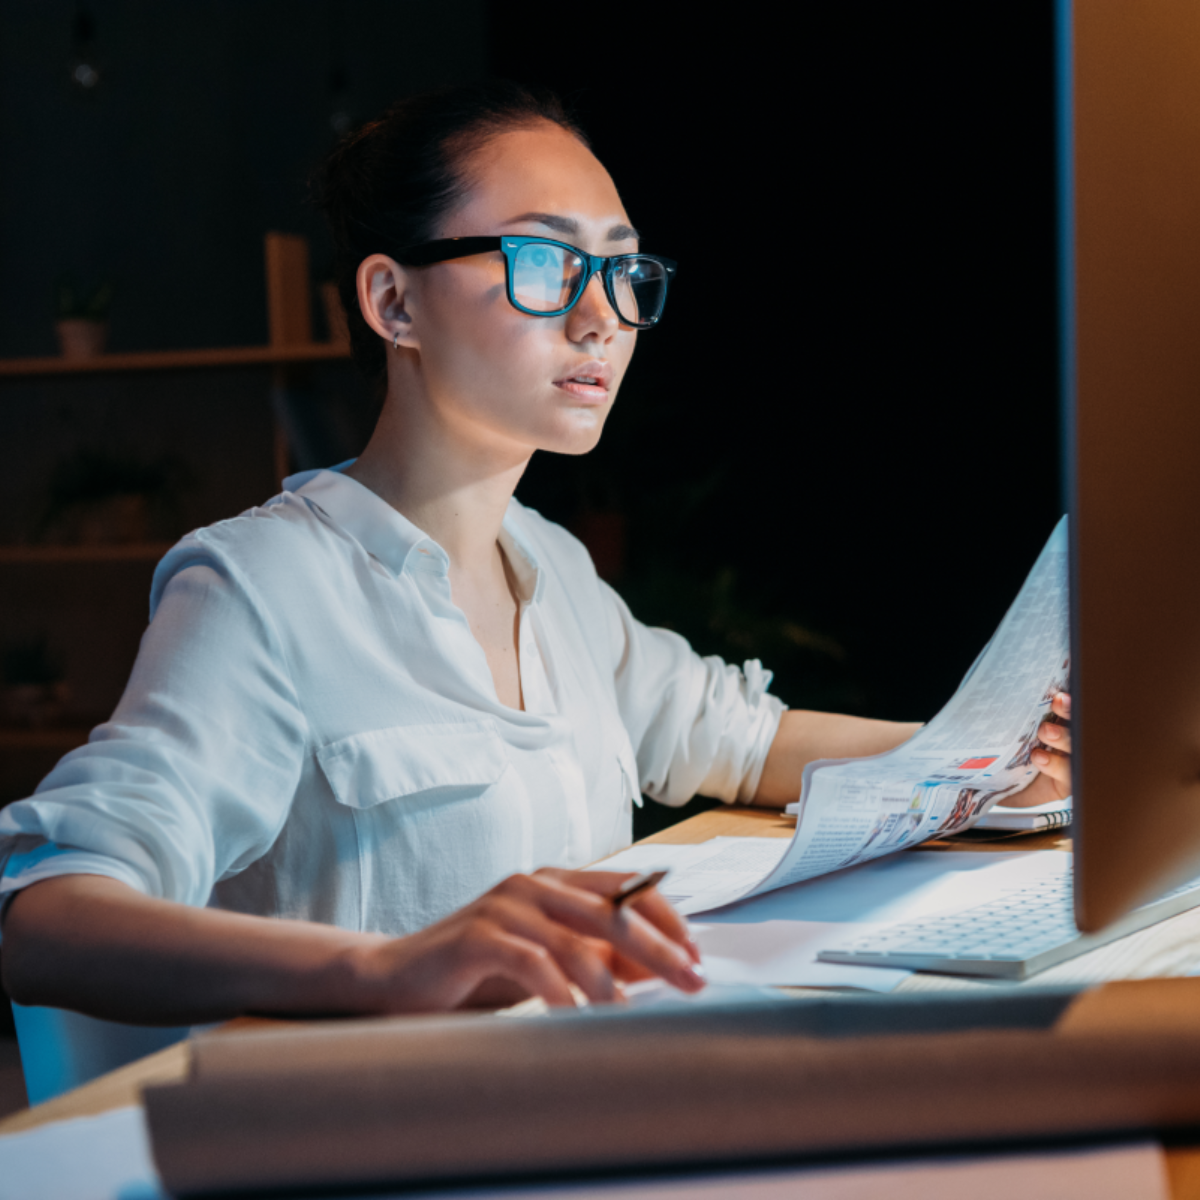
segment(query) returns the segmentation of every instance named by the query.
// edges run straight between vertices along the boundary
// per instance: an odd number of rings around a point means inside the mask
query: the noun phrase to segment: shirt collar
[[[331,468],[305,471],[290,476],[283,481],[283,491],[295,494],[316,507],[385,566],[398,575],[402,572],[409,557],[416,550],[440,560],[448,568],[448,557],[436,542],[375,493],[343,472],[356,460],[350,459]]]
[[[413,551],[434,558],[446,570],[449,565],[448,555],[441,546],[375,493],[343,472],[356,460],[350,459],[333,467],[299,472],[284,479],[283,488],[312,504],[359,543],[370,554],[399,576]],[[544,585],[544,575],[521,527],[521,505],[514,498],[509,505],[499,538],[513,572],[519,597],[523,602],[534,603],[540,598]]]
[[[519,600],[524,603],[533,604],[540,600],[544,587],[544,573],[540,568],[536,556],[525,537],[521,521],[522,507],[515,498],[510,501],[498,539],[512,570]]]

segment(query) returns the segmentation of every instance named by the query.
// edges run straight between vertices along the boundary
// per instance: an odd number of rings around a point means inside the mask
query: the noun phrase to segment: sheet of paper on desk
[[[869,933],[873,927],[921,917],[987,901],[1014,884],[1059,877],[1071,867],[1069,854],[965,851],[913,851],[868,862],[846,870],[745,899],[715,911],[708,910],[706,887],[718,861],[732,872],[787,843],[782,839],[716,838],[696,846],[649,844],[630,848],[598,866],[619,870],[672,869],[661,890],[686,913],[704,913],[690,922],[711,983],[719,984],[827,987],[889,992],[909,975],[909,971],[816,962],[817,953],[853,932]]]
[[[765,872],[769,871],[787,849],[788,840],[780,838],[738,838],[723,837],[692,845],[648,844],[633,846],[596,865],[596,870],[639,871],[669,868],[670,874],[659,886],[660,892],[686,916],[722,905],[725,895],[732,890],[745,890]]]
[[[162,1188],[152,1161],[149,1137],[142,1108],[130,1106],[99,1115],[54,1122],[31,1130],[0,1137],[0,1200],[171,1200]]]
[[[864,758],[820,760],[805,768],[796,830],[790,842],[739,851],[736,860],[709,863],[713,877],[704,891],[706,905],[716,907],[861,863],[970,826],[1003,797],[1014,794],[1038,774],[1029,758],[1055,694],[1069,686],[1069,651],[1066,520],[1061,519],[997,631],[947,705],[906,743],[884,754]],[[935,570],[927,586],[948,586],[948,577]]]
[[[840,1166],[802,1167],[619,1179],[562,1185],[550,1183],[441,1189],[433,1193],[404,1192],[404,1200],[514,1200],[521,1196],[544,1200],[716,1200],[733,1195],[746,1200],[874,1200],[882,1195],[894,1200],[1007,1200],[1013,1196],[1087,1200],[1169,1200],[1162,1151],[1154,1142],[1041,1152],[959,1156]],[[142,1110],[131,1106],[98,1116],[58,1122],[31,1131],[0,1137],[0,1200],[166,1200],[153,1165]]]

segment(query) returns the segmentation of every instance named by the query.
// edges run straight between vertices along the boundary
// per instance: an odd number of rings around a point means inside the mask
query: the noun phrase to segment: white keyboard
[[[936,972],[1020,979],[1200,904],[1200,879],[1193,880],[1152,903],[1136,909],[1098,934],[1079,934],[1074,922],[1071,878],[1066,876],[1009,890],[995,900],[954,912],[884,927],[849,944],[846,948],[823,950],[818,955],[819,961],[906,968]]]

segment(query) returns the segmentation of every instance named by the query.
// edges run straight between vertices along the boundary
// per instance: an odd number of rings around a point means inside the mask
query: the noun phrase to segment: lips
[[[555,380],[555,386],[582,400],[596,402],[607,401],[613,373],[609,363],[599,360],[591,360],[572,367],[569,372]]]

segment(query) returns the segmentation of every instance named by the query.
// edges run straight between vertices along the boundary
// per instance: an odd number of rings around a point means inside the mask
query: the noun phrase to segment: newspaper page
[[[948,704],[907,742],[886,753],[866,758],[819,760],[804,771],[796,830],[790,844],[759,847],[744,861],[734,845],[670,880],[669,890],[684,914],[700,912],[862,862],[970,827],[999,800],[1024,788],[1037,774],[1030,752],[1039,745],[1037,730],[1058,691],[1067,690],[1069,678],[1069,636],[1067,527],[1065,516],[1057,525],[1003,621]]]

